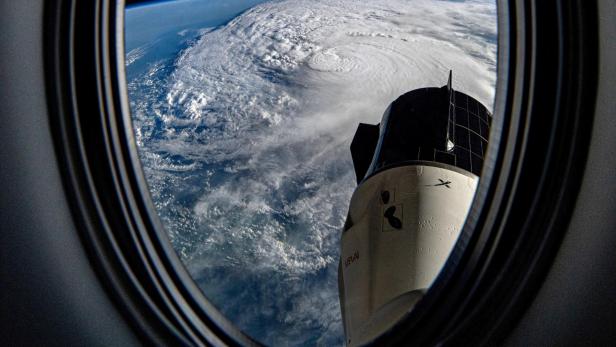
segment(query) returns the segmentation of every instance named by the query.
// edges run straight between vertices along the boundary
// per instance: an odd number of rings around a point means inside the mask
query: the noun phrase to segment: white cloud
[[[268,321],[269,330],[262,330],[264,342],[279,344],[329,344],[342,341],[336,279],[339,236],[355,181],[348,145],[359,122],[378,122],[388,104],[403,93],[420,87],[445,85],[449,69],[454,70],[454,88],[473,96],[491,108],[494,94],[496,62],[495,5],[490,2],[463,2],[421,1],[285,0],[260,4],[219,29],[204,32],[201,38],[178,56],[168,77],[156,79],[162,68],[155,64],[147,77],[128,87],[142,99],[132,101],[137,137],[152,193],[172,240],[193,276],[216,305],[250,333],[262,328],[259,322]],[[307,341],[301,332],[320,331],[319,337]],[[136,49],[131,56],[143,53]]]

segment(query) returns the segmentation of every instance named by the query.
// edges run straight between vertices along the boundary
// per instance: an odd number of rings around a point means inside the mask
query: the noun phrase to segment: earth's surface
[[[389,103],[402,94],[415,88],[445,85],[449,69],[454,73],[454,88],[467,93],[491,109],[496,75],[496,10],[493,1],[388,1],[328,0],[229,0],[158,3],[126,9],[126,62],[128,87],[136,140],[153,200],[174,247],[204,294],[232,321],[255,339],[270,345],[342,345],[343,335],[337,288],[338,241],[355,183],[349,145],[359,122],[377,123]]]

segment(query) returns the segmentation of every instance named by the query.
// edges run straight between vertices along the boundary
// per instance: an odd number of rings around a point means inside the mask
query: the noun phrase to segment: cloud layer
[[[216,30],[204,30],[201,37],[170,63],[160,62],[150,65],[148,72],[129,83],[136,136],[154,201],[167,227],[172,242],[202,290],[227,316],[260,341],[273,345],[342,344],[342,331],[337,290],[338,241],[355,180],[348,148],[358,122],[377,123],[388,104],[403,93],[419,87],[444,85],[450,68],[454,71],[454,87],[475,97],[491,109],[494,92],[496,63],[496,6],[491,2],[307,0],[288,0],[262,3]],[[140,50],[130,57],[139,60]]]

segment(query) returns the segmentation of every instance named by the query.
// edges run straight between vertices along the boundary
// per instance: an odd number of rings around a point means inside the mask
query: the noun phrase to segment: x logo
[[[432,186],[444,186],[448,188],[452,188],[451,187],[449,184],[453,183],[450,181],[445,181],[441,179],[439,179],[437,180],[441,182],[434,185]]]

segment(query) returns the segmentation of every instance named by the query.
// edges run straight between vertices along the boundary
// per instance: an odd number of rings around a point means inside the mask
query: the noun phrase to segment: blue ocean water
[[[182,0],[178,1],[163,0],[148,2],[127,7],[125,11],[125,38],[125,50],[128,56],[141,53],[134,64],[129,64],[126,70],[128,80],[134,80],[137,76],[142,75],[149,64],[163,60],[174,60],[180,52],[191,44],[202,34],[201,29],[206,28],[214,28],[224,25],[244,11],[259,3],[264,2],[268,0],[236,0],[232,1],[218,0],[209,1],[197,0]],[[170,73],[166,70],[160,73]]]

